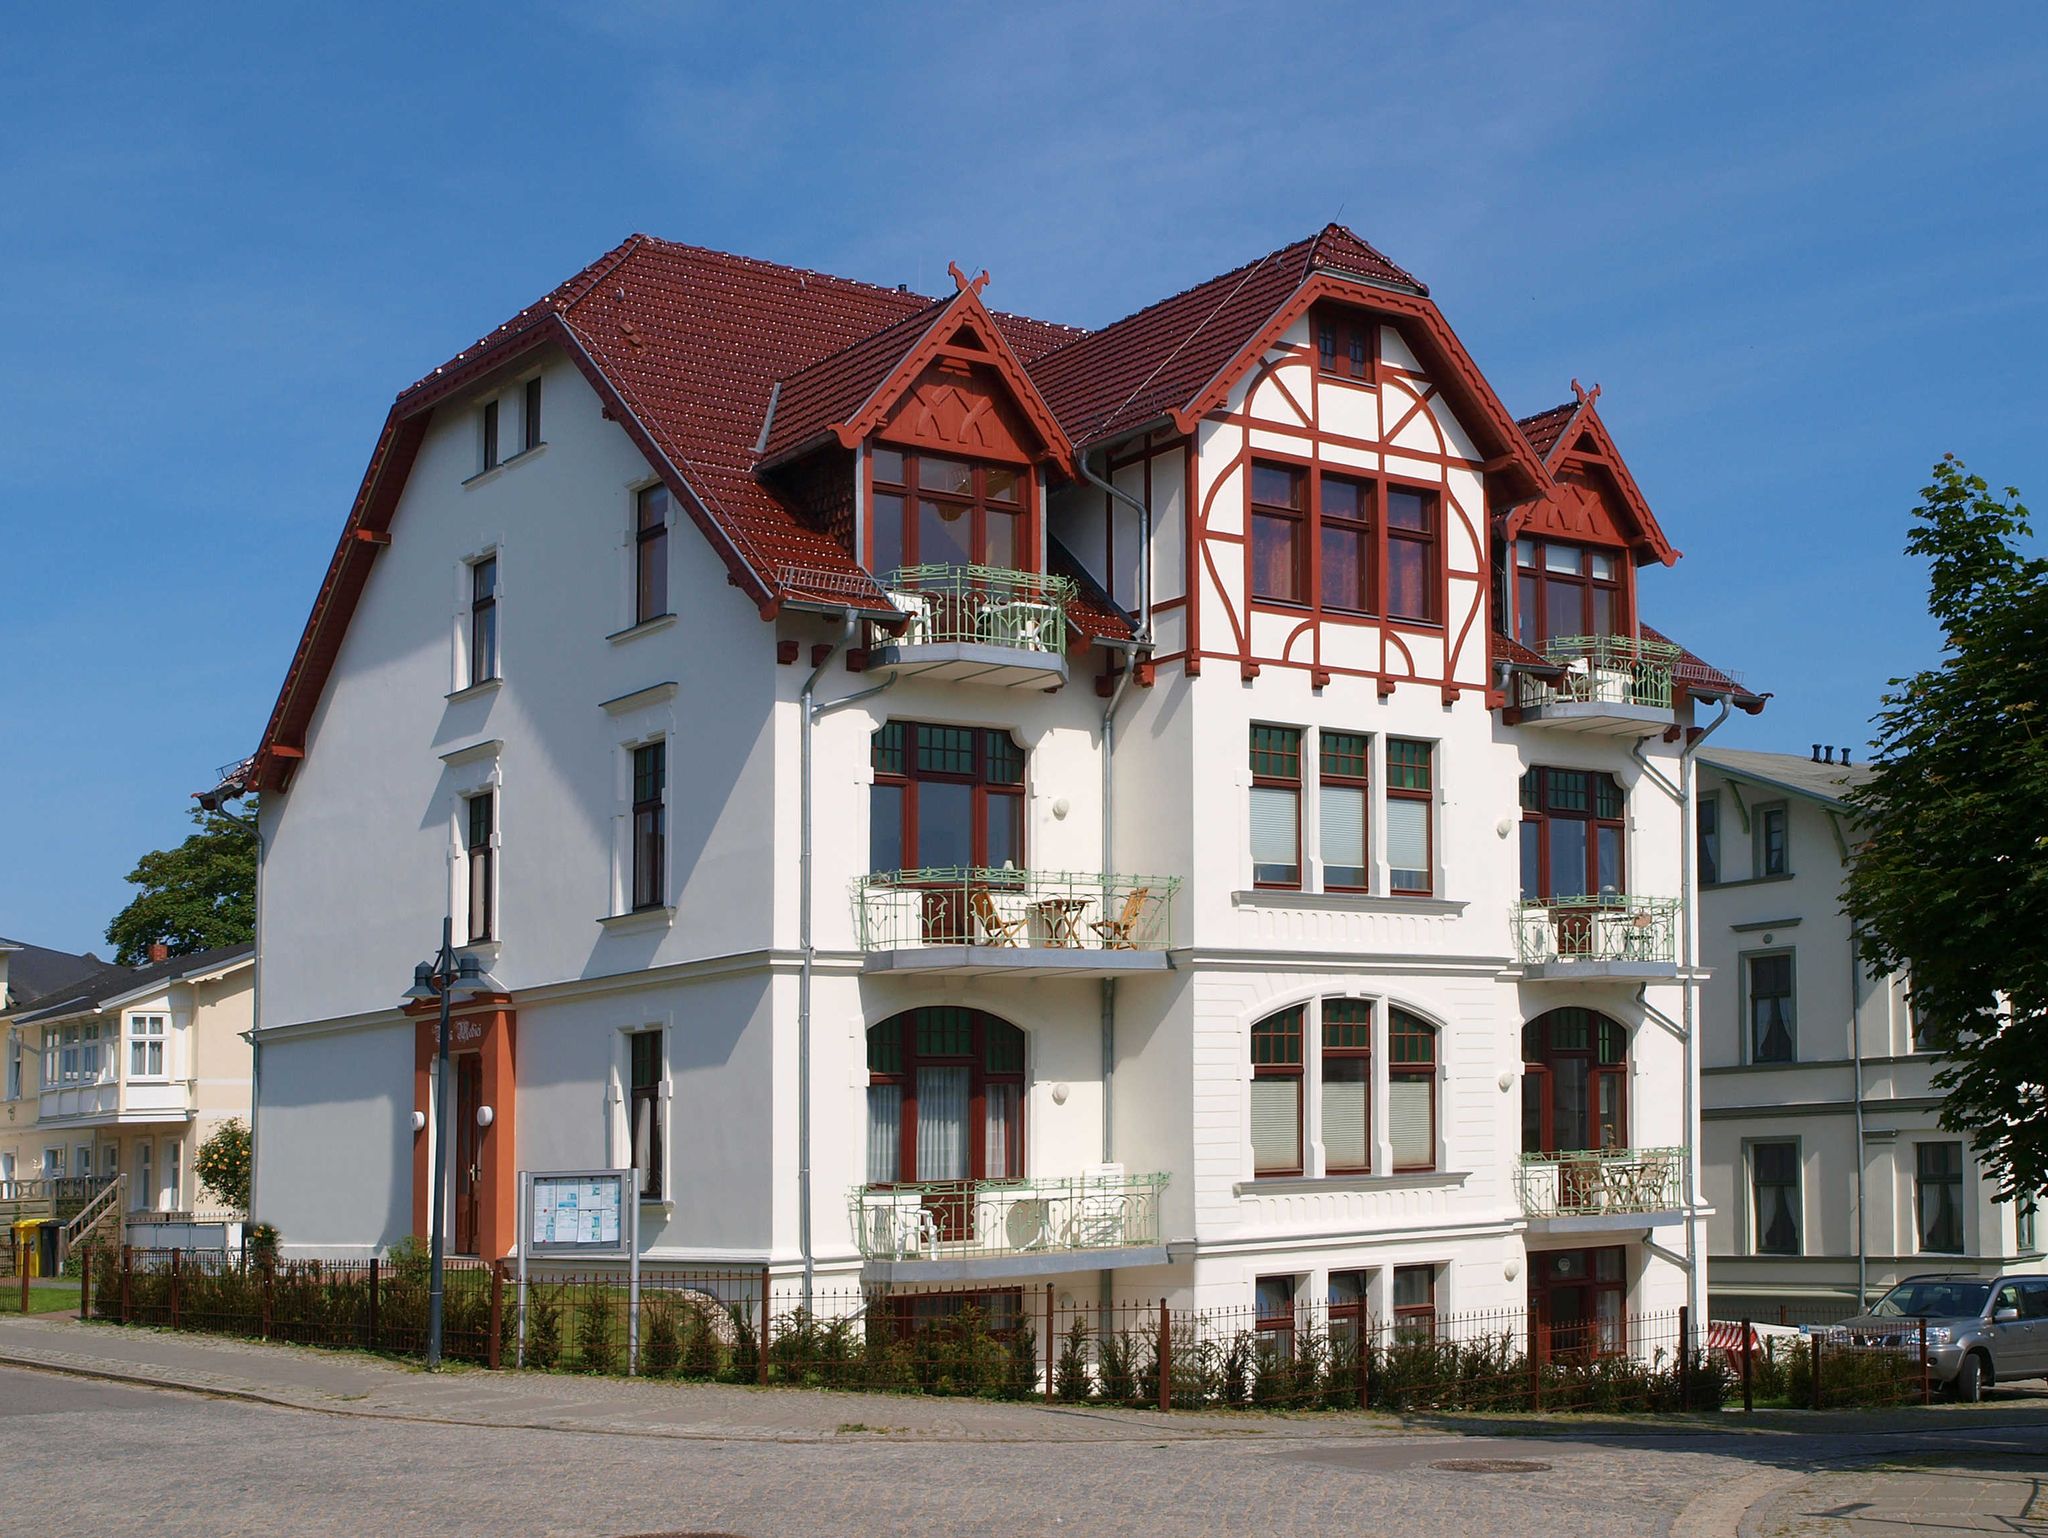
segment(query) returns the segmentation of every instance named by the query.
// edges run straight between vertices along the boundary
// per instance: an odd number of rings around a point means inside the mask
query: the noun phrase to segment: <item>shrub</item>
[[[562,1300],[560,1287],[530,1282],[527,1289],[524,1366],[544,1370],[555,1366],[561,1355],[561,1318]]]
[[[614,1327],[614,1292],[608,1285],[587,1285],[575,1300],[578,1367],[585,1371],[599,1374],[615,1372],[619,1368],[621,1355]]]
[[[640,1367],[642,1372],[651,1376],[667,1376],[676,1371],[683,1358],[682,1333],[679,1317],[679,1306],[671,1299],[656,1295],[643,1298]]]
[[[1054,1371],[1054,1396],[1063,1403],[1083,1403],[1089,1398],[1092,1387],[1089,1374],[1088,1351],[1091,1332],[1087,1320],[1077,1315],[1064,1332]]]
[[[252,1147],[250,1128],[239,1118],[230,1118],[220,1124],[200,1145],[194,1157],[193,1170],[222,1205],[240,1211],[246,1211],[250,1200]]]
[[[1129,1403],[1137,1398],[1136,1358],[1138,1345],[1128,1331],[1119,1331],[1114,1334],[1106,1334],[1101,1338],[1100,1359],[1101,1398],[1110,1403]]]

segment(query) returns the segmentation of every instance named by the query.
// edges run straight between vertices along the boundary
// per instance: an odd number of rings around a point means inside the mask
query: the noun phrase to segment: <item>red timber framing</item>
[[[458,1240],[473,1239],[467,1222],[458,1233],[456,1206],[467,1196],[473,1200],[475,1254],[488,1260],[511,1254],[516,1238],[517,1177],[515,1132],[516,1088],[516,1013],[503,996],[464,1005],[451,1019],[449,1091],[469,1125],[457,1125],[462,1116],[451,1115],[449,1244],[453,1254]],[[432,1135],[435,1124],[433,1089],[438,1033],[438,1008],[424,1002],[408,1011],[415,1023],[414,1110],[425,1117],[425,1125],[413,1133],[411,1232],[425,1236],[431,1220]],[[491,1125],[480,1128],[461,1086],[467,1081],[480,1105],[492,1108]],[[474,1157],[475,1176],[457,1167],[457,1156]]]
[[[1626,550],[1634,567],[1656,562],[1670,567],[1682,556],[1667,540],[1597,411],[1598,386],[1587,392],[1574,383],[1578,407],[1543,458],[1553,478],[1550,493],[1517,505],[1504,521],[1503,534],[1510,546],[1517,537],[1528,536]]]

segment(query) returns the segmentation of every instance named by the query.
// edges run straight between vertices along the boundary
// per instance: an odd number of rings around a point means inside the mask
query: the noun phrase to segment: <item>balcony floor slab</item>
[[[1053,975],[1078,978],[1110,977],[1171,970],[1165,950],[1117,950],[1060,946],[1010,947],[960,944],[916,946],[867,953],[863,970],[870,974],[980,976]]]
[[[914,1258],[898,1260],[868,1260],[862,1267],[863,1283],[889,1284],[945,1283],[1047,1276],[1167,1264],[1168,1252],[1164,1245],[1075,1250],[1049,1249],[991,1256]]]
[[[1670,982],[1679,979],[1680,970],[1674,962],[1579,958],[1568,960],[1523,963],[1520,969],[1522,982]]]
[[[1069,680],[1066,657],[1054,652],[973,642],[937,642],[925,644],[880,646],[871,652],[866,671],[903,677],[917,676],[992,687],[1049,690],[1063,686]]]
[[[1680,1225],[1684,1220],[1684,1212],[1676,1208],[1651,1212],[1601,1212],[1527,1217],[1527,1231],[1531,1236],[1607,1233],[1647,1230],[1658,1227]]]
[[[1561,731],[1626,738],[1642,738],[1660,734],[1675,725],[1676,717],[1672,708],[1613,702],[1555,701],[1521,707],[1519,724]]]

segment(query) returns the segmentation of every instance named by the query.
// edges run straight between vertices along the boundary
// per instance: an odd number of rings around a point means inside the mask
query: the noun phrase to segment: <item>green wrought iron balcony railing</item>
[[[964,643],[1061,655],[1066,648],[1067,608],[1075,594],[1074,584],[1064,577],[981,566],[920,565],[900,568],[881,580],[893,603],[910,617],[899,635],[877,637],[878,646],[908,647]]]
[[[1522,900],[1511,912],[1518,960],[1524,965],[1582,962],[1618,962],[1676,965],[1677,935],[1681,905],[1678,900],[1605,893],[1596,895]]]
[[[1673,1210],[1681,1205],[1682,1178],[1687,1151],[1683,1146],[1524,1153],[1516,1172],[1517,1195],[1524,1215],[1537,1218],[1657,1213]]]
[[[1161,1241],[1160,1198],[1169,1177],[1163,1173],[1126,1174],[1112,1169],[1068,1177],[879,1184],[853,1189],[849,1201],[857,1245],[863,1259],[879,1261],[986,1259],[1157,1246]]]
[[[1171,937],[1171,903],[1181,881],[1172,877],[975,867],[919,869],[869,873],[854,882],[853,899],[860,948],[872,952],[941,945],[1014,949],[1122,951],[1165,949]]]
[[[1525,671],[1520,678],[1520,704],[1529,706],[1615,704],[1662,710],[1672,709],[1674,671],[1682,652],[1675,644],[1618,635],[1557,637],[1544,645],[1545,660],[1563,669],[1561,676],[1547,677]]]

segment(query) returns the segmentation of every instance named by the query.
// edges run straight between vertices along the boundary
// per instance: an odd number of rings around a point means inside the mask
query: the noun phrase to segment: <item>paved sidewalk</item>
[[[1891,1538],[1902,1533],[1988,1533],[2048,1536],[2048,1460],[2039,1450],[2023,1454],[1932,1454],[1892,1458],[1861,1467],[1825,1471],[1755,1504],[1739,1528],[1742,1538]]]

